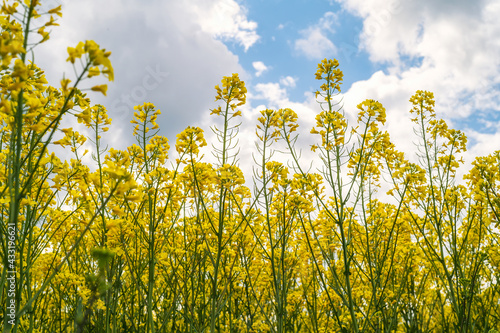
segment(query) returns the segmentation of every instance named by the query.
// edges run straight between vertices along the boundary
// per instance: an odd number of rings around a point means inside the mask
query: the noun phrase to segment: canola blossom
[[[380,102],[370,99],[360,102],[356,110],[344,110],[335,102],[344,78],[338,60],[321,60],[315,74],[319,88],[315,95],[321,108],[311,132],[316,141],[311,147],[323,166],[311,171],[299,160],[300,152],[295,146],[300,119],[293,109],[261,110],[254,135],[258,153],[249,161],[238,155],[239,122],[248,89],[236,73],[226,77],[215,88],[216,109],[211,110],[217,142],[207,142],[202,128],[189,126],[177,136],[171,157],[169,139],[158,135],[160,111],[148,101],[131,110],[136,143],[120,151],[101,144],[112,122],[104,105],[93,105],[86,92],[107,93],[107,85],[87,83],[96,78],[115,79],[109,52],[90,40],[66,49],[76,76],[61,79],[59,87],[49,86],[42,70],[30,61],[37,45],[51,38],[46,28],[57,26],[62,6],[43,11],[40,0],[4,1],[0,10],[1,37],[0,42],[0,320],[3,332],[391,332],[497,332],[500,326],[500,233],[500,151],[477,158],[463,180],[456,178],[468,138],[437,118],[433,93],[419,90],[408,101],[409,114],[414,124],[419,159],[409,160],[391,140],[386,128],[386,110]],[[254,163],[254,179],[245,179],[240,164]],[[285,150],[290,162],[277,161],[277,152]],[[356,112],[355,124],[348,124],[346,112]],[[61,147],[72,155],[66,159],[57,155]],[[209,164],[204,153],[212,153],[218,161]],[[383,189],[392,200],[385,202],[379,194]],[[85,164],[91,146],[93,165]],[[74,122],[74,128],[62,128],[63,123]],[[77,132],[80,125],[88,135]]]

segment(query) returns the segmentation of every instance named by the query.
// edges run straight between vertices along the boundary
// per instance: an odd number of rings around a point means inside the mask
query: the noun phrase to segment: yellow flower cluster
[[[244,82],[239,79],[239,75],[237,73],[233,73],[232,76],[224,76],[222,80],[222,90],[217,84],[215,87],[217,93],[215,101],[222,100],[228,102],[233,110],[238,106],[245,104],[246,100],[246,96],[247,90],[245,86]],[[234,101],[234,103],[230,103]]]
[[[316,127],[320,128],[319,132],[314,126],[310,132],[312,134],[320,134],[322,141],[321,146],[328,150],[332,150],[336,146],[342,146],[345,142],[345,135],[347,128],[347,122],[343,114],[339,112],[335,111],[323,111],[316,116]],[[311,149],[314,151],[318,148],[314,144]]]
[[[418,117],[422,117],[422,119],[426,119],[427,116],[424,114],[429,113],[430,117],[435,117],[434,105],[435,107],[434,95],[432,92],[419,90],[410,98],[410,102],[414,105],[413,106],[409,113],[415,113]],[[412,121],[417,122],[416,118]]]
[[[231,117],[241,116],[241,111],[235,111],[238,106],[243,106],[246,102],[246,96],[247,90],[244,81],[240,81],[238,73],[235,73],[231,76],[224,76],[222,80],[222,89],[219,85],[215,85],[216,93],[215,101],[221,100],[226,102],[225,117],[227,117],[227,113],[231,110]],[[222,109],[219,105],[218,107],[212,110],[211,114],[221,115]]]
[[[244,184],[245,180],[242,171],[238,167],[233,165],[226,164],[217,170],[219,177],[220,184],[225,187],[229,188]]]
[[[115,80],[114,79],[114,74],[112,66],[109,57],[111,54],[111,52],[104,49],[100,49],[99,45],[91,40],[85,42],[79,42],[76,47],[68,47],[68,56],[67,61],[68,61],[74,64],[77,59],[81,59],[85,54],[86,58],[87,67],[91,69],[89,76],[94,76],[99,69],[99,66],[102,66],[101,73],[111,81]]]
[[[386,120],[386,111],[382,104],[377,101],[369,99],[359,104],[357,107],[359,111],[358,114],[358,123],[363,121],[371,124],[374,119],[381,124],[385,124]],[[370,129],[370,131],[374,132],[374,129]]]
[[[15,20],[11,19],[10,15],[14,14],[15,7],[9,7],[4,4],[2,7],[2,13],[0,16],[1,35],[0,42],[0,61],[1,59],[0,69],[4,70],[8,69],[13,59],[17,58],[21,54],[26,52],[23,46],[24,40],[23,32],[21,24]]]
[[[268,109],[260,111],[261,116],[258,119],[259,124],[257,124],[256,136],[260,139],[259,140],[267,142],[267,141],[272,140],[277,141],[279,137],[279,130],[271,130],[271,128],[277,128],[279,120],[279,113],[274,110]],[[259,131],[263,133],[261,135]]]
[[[67,60],[73,64],[78,58],[80,60],[83,70],[82,75],[77,79],[76,84],[82,79],[84,74],[87,74],[87,77],[97,76],[101,74],[107,78],[110,82],[114,80],[114,71],[109,58],[111,52],[100,48],[98,44],[91,40],[88,40],[84,42],[80,42],[74,47],[67,47],[68,56]],[[62,91],[66,95],[74,92],[74,89],[68,89],[68,85],[71,80],[64,78],[61,82]],[[101,85],[96,85],[90,88],[93,91],[100,92],[105,96],[107,92],[107,87],[106,83]]]
[[[297,120],[298,118],[296,112],[291,109],[287,108],[283,109],[280,109],[276,112],[278,112],[278,118],[276,123],[276,127],[282,129],[286,130],[286,133],[289,134],[297,130],[298,128]]]
[[[207,144],[204,137],[202,128],[196,127],[191,127],[189,126],[181,133],[177,135],[176,146],[176,151],[181,155],[187,154],[190,155],[199,155],[199,148],[206,146]]]
[[[340,93],[341,89],[340,86],[343,80],[343,72],[338,68],[339,62],[335,59],[328,59],[324,58],[318,65],[318,68],[314,77],[318,80],[326,81],[321,86],[321,92],[318,90],[316,93],[316,98],[319,95],[323,96],[327,102],[331,95],[335,90]],[[329,93],[325,96],[324,93]]]
[[[145,134],[149,132],[150,129],[157,130],[159,126],[156,121],[158,117],[161,113],[160,109],[156,110],[154,105],[151,103],[145,103],[142,105],[138,105],[134,107],[135,112],[134,113],[134,119],[129,122],[136,125],[134,128],[134,135],[138,134],[141,129]],[[153,127],[147,127],[150,123]]]

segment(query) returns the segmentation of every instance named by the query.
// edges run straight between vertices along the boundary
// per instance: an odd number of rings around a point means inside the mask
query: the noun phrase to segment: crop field
[[[190,126],[170,140],[158,134],[161,111],[147,101],[136,106],[131,121],[136,144],[120,150],[103,144],[111,122],[105,105],[93,104],[89,95],[108,92],[103,80],[114,81],[111,53],[93,41],[76,42],[68,48],[67,61],[74,66],[74,75],[62,78],[58,87],[49,86],[43,71],[32,60],[39,44],[46,42],[61,13],[61,6],[42,10],[39,1],[5,2],[1,9],[0,72],[0,318],[4,332],[318,332],[495,332],[500,326],[500,262],[499,231],[500,151],[478,157],[462,181],[457,175],[468,140],[463,132],[453,129],[436,116],[434,94],[420,89],[408,100],[408,116],[413,122],[418,159],[410,159],[400,151],[386,130],[386,110],[380,102],[370,99],[358,103],[357,110],[343,110],[337,100],[343,80],[341,65],[336,59],[324,59],[317,65],[317,101],[322,108],[310,130],[317,142],[310,147],[320,166],[314,170],[301,158],[298,114],[290,108],[261,110],[255,130],[256,155],[240,155],[238,137],[247,88],[238,74],[225,75],[213,91],[218,106],[210,111],[216,140],[207,143],[206,129]],[[251,165],[253,177],[244,177],[241,165]],[[357,112],[356,123],[348,122],[345,112]],[[286,153],[287,161],[276,157],[278,151]]]

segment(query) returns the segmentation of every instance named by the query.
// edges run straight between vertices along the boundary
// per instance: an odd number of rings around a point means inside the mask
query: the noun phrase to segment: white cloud
[[[298,80],[290,76],[287,76],[280,79],[280,84],[285,85],[283,86],[294,88],[296,85],[296,81]]]
[[[255,90],[258,94],[253,98],[263,99],[267,100],[269,104],[273,107],[282,107],[283,102],[288,100],[286,89],[282,88],[279,83],[260,83],[255,86]]]
[[[361,43],[360,47],[366,51],[373,62],[388,65],[388,71],[375,73],[368,79],[354,84],[344,95],[347,110],[355,110],[355,105],[367,98],[378,99],[387,109],[389,130],[393,139],[404,151],[411,153],[415,151],[413,141],[417,139],[410,130],[413,126],[409,121],[408,111],[410,107],[408,100],[418,89],[434,91],[438,117],[448,120],[461,119],[480,116],[482,111],[498,112],[500,103],[499,85],[500,81],[500,23],[500,2],[493,0],[467,1],[434,1],[430,0],[416,1],[396,0],[390,3],[383,0],[337,0],[348,10],[363,19],[363,29],[360,37]],[[468,147],[475,152],[493,151],[500,148],[499,134],[480,134],[469,131],[465,133],[473,138],[476,145]],[[484,145],[480,150],[477,145]]]
[[[246,9],[233,0],[219,0],[217,1],[189,1],[189,7],[194,14],[197,22],[201,25],[202,30],[222,39],[237,42],[244,47],[245,51],[258,41],[259,37],[256,31],[257,27],[257,23],[253,21],[249,21],[246,16]]]
[[[326,57],[331,57],[337,53],[337,48],[332,41],[328,38],[327,33],[334,33],[333,25],[336,23],[337,15],[331,12],[326,12],[317,24],[311,26],[304,30],[300,31],[302,38],[296,40],[294,44],[294,49],[301,53],[310,59],[318,59]]]
[[[58,86],[64,71],[70,79],[73,72],[70,65],[64,66],[67,55],[66,46],[74,46],[81,40],[92,39],[112,53],[111,60],[115,70],[115,81],[109,83],[108,98],[89,92],[92,102],[106,105],[113,124],[107,136],[124,147],[134,141],[130,134],[130,121],[134,111],[132,106],[148,102],[154,103],[163,112],[158,121],[162,135],[169,137],[172,146],[176,135],[189,125],[198,126],[203,115],[210,113],[215,95],[214,87],[225,76],[238,72],[244,80],[247,75],[238,62],[238,57],[230,52],[223,42],[214,38],[214,33],[233,32],[234,38],[248,47],[251,43],[241,31],[251,32],[254,27],[243,17],[243,9],[234,6],[232,1],[167,1],[153,0],[149,2],[109,0],[104,8],[99,0],[90,0],[83,2],[68,2],[63,5],[63,17],[59,22],[61,26],[54,28],[49,41],[36,49],[36,63],[44,69],[51,84]],[[205,22],[201,24],[194,13],[204,8],[213,9],[205,16],[214,15],[220,12],[238,17],[229,18],[218,28]],[[96,83],[85,80],[80,87],[85,88]],[[229,3],[229,10],[222,10]]]
[[[397,0],[388,3],[384,0],[363,1],[359,0],[337,0],[347,8],[364,19],[361,37],[361,47],[367,51],[372,61],[388,63],[391,68],[389,72],[402,78],[417,67],[435,75],[430,85],[446,87],[447,92],[463,93],[463,89],[470,91],[476,89],[488,77],[497,77],[500,72],[500,60],[497,56],[500,52],[500,24],[497,18],[500,13],[500,4],[494,0],[484,1],[407,1]],[[409,65],[408,59],[421,59],[421,65]]]
[[[255,76],[258,77],[262,75],[263,73],[269,69],[262,61],[256,61],[251,63],[256,72]]]

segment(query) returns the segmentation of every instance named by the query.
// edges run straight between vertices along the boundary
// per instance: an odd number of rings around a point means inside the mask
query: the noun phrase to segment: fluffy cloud
[[[498,112],[500,103],[499,85],[500,81],[500,22],[497,18],[500,14],[500,3],[494,0],[466,1],[397,0],[392,2],[381,0],[364,1],[360,0],[336,0],[346,9],[363,19],[360,48],[366,51],[373,62],[383,65],[388,69],[374,73],[368,80],[355,83],[344,95],[346,109],[355,110],[355,105],[366,98],[372,98],[380,101],[387,107],[389,131],[395,142],[401,143],[404,151],[411,153],[416,150],[413,142],[417,139],[407,131],[413,127],[408,120],[409,98],[418,89],[434,91],[437,115],[453,123],[467,123],[467,119],[474,119],[476,126],[486,125],[483,129],[463,128],[468,136],[474,139],[469,148],[472,152],[489,151],[500,148],[500,143],[496,138],[499,132],[486,119]],[[482,130],[497,131],[486,135]],[[472,154],[467,154],[468,163],[472,158]]]
[[[233,0],[219,0],[217,1],[189,1],[189,7],[195,15],[196,20],[200,25],[203,30],[215,36],[220,37],[225,40],[237,42],[244,47],[245,51],[258,41],[259,37],[256,32],[257,26],[256,22],[247,20],[245,8]]]
[[[401,80],[415,80],[422,81],[421,88],[433,89],[451,107],[454,100],[460,100],[462,96],[467,95],[476,103],[473,108],[468,106],[468,112],[461,111],[460,116],[465,116],[474,109],[482,108],[478,99],[481,96],[474,94],[479,90],[499,83],[500,63],[498,56],[500,52],[500,24],[497,18],[500,13],[500,4],[495,1],[430,1],[398,0],[388,3],[381,0],[366,1],[356,0],[337,0],[349,10],[364,19],[360,47],[367,51],[372,61],[387,64],[389,68],[388,72]],[[456,110],[449,109],[450,115],[456,114]]]
[[[334,32],[333,26],[336,22],[337,18],[337,14],[327,11],[317,24],[311,26],[304,30],[300,31],[302,38],[296,40],[294,44],[295,50],[304,55],[310,59],[320,59],[326,57],[331,57],[337,53],[337,48],[327,35]]]
[[[257,99],[266,100],[268,105],[275,108],[282,107],[283,102],[288,101],[288,98],[286,89],[281,87],[279,83],[260,83],[256,84],[254,88],[257,93],[256,95],[252,96],[253,99]]]
[[[262,73],[263,73],[269,69],[262,61],[255,61],[257,62],[252,62],[252,65],[256,72],[255,76],[258,77],[262,75]]]
[[[200,118],[212,108],[215,93],[214,86],[219,83],[222,77],[237,72],[245,79],[246,74],[238,61],[238,57],[231,53],[220,38],[234,40],[246,48],[250,47],[258,37],[255,33],[255,24],[246,19],[245,10],[234,1],[222,0],[208,2],[201,0],[164,1],[154,0],[148,2],[109,0],[104,7],[99,0],[90,0],[83,2],[68,2],[63,4],[63,17],[59,22],[61,26],[53,29],[50,40],[38,49],[36,61],[46,71],[50,83],[57,86],[64,73],[71,79],[73,71],[68,64],[64,67],[68,46],[75,46],[79,40],[92,39],[112,52],[111,60],[115,69],[115,82],[110,83],[107,98],[93,93],[89,94],[93,102],[105,105],[113,122],[108,138],[115,140],[110,145],[124,146],[131,143],[129,122],[133,115],[133,106],[147,102],[153,102],[163,112],[158,120],[162,134],[174,141],[175,135],[189,125],[199,125]],[[84,81],[81,87],[88,88],[92,83]]]
[[[287,76],[280,79],[280,84],[281,84],[288,87],[294,88],[296,85],[296,81],[298,80],[290,76]]]

